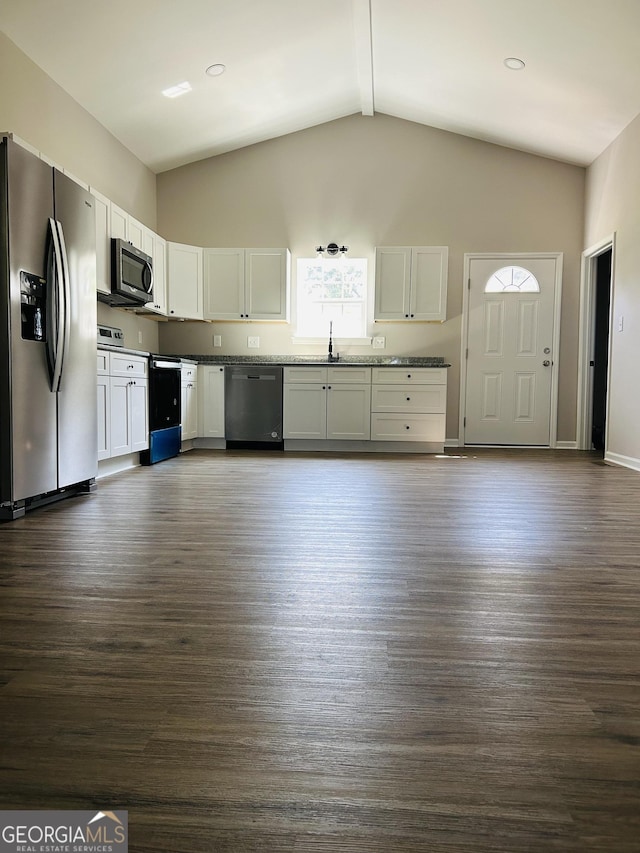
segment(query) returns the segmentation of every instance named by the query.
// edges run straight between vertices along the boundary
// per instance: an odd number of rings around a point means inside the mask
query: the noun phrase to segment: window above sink
[[[330,323],[333,323],[333,338],[350,338],[361,339],[366,337],[367,305],[367,258],[340,258],[299,258],[297,264],[297,321],[296,338],[328,338]]]

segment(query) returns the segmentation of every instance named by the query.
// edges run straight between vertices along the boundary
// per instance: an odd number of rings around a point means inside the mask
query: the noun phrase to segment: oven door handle
[[[154,368],[167,369],[171,369],[179,371],[181,370],[181,365],[178,363],[170,361],[166,361],[155,359],[151,360],[151,367]]]

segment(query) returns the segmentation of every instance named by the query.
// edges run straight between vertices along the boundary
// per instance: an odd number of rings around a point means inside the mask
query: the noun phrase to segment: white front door
[[[543,256],[470,257],[469,276],[464,428],[464,444],[548,446],[551,441],[552,406],[556,329],[561,270],[562,255]]]

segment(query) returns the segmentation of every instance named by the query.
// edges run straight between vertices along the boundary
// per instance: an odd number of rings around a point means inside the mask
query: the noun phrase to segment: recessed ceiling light
[[[178,97],[192,90],[190,83],[185,81],[185,82],[176,85],[161,91],[165,97],[172,98]]]
[[[508,69],[513,70],[520,70],[524,69],[525,65],[524,61],[518,58],[514,57],[509,57],[504,60],[504,64]]]
[[[226,69],[226,65],[219,63],[215,64],[211,64],[206,70],[206,74],[213,77],[218,76],[224,73]]]

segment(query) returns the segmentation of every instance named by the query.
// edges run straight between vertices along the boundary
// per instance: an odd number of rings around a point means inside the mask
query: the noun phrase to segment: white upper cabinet
[[[144,237],[145,227],[140,222],[129,215],[128,218],[127,228],[128,236],[128,241],[141,251],[145,251],[144,246]]]
[[[145,226],[140,222],[124,210],[112,202],[110,202],[110,237],[125,240],[131,243],[140,250],[144,251],[144,242]]]
[[[290,254],[289,249],[245,249],[245,316],[251,319],[288,321]]]
[[[165,316],[167,312],[166,293],[166,241],[145,226],[143,234],[143,242],[142,251],[152,257],[153,281],[153,301],[144,305],[144,311]]]
[[[209,248],[204,250],[204,320],[233,320],[240,319],[270,321],[289,321],[289,299],[290,253],[288,249],[225,249]]]
[[[245,260],[244,249],[220,249],[206,248],[204,252],[204,319],[240,319],[244,317],[244,280]]]
[[[167,242],[167,300],[168,308],[167,315],[172,318],[203,320],[203,248],[177,243]]]
[[[96,191],[91,190],[94,200],[96,236],[96,268],[97,276],[96,281],[98,293],[111,294],[110,228],[110,200]]]
[[[376,250],[375,296],[375,320],[445,321],[446,317],[448,247],[383,247]]]
[[[128,225],[129,217],[128,213],[113,203],[110,203],[110,222],[109,229],[110,237],[118,239],[129,240],[128,231]]]

